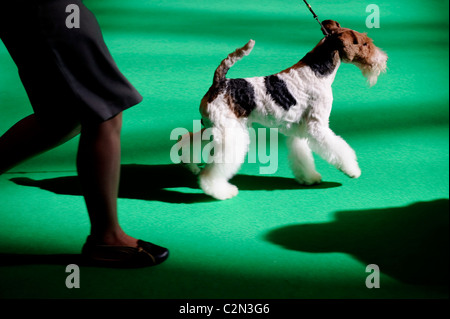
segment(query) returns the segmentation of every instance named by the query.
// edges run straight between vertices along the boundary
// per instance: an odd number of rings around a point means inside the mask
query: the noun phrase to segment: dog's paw
[[[296,176],[295,178],[298,183],[302,185],[306,185],[308,186],[312,185],[319,184],[321,183],[322,179],[321,175],[317,172],[315,172],[307,176]]]
[[[183,163],[184,168],[185,167],[195,175],[199,175],[201,171],[201,169],[197,164],[189,163]]]
[[[199,181],[200,186],[205,193],[210,196],[219,200],[225,200],[234,197],[238,194],[238,189],[236,186],[229,183],[225,181],[215,181],[203,178],[200,178]]]
[[[341,169],[348,177],[353,178],[359,178],[361,175],[361,170],[357,164],[348,167],[344,167]]]
[[[232,198],[238,195],[238,188],[234,185],[228,183],[224,185],[223,185],[212,193],[211,196],[219,200],[224,200]]]

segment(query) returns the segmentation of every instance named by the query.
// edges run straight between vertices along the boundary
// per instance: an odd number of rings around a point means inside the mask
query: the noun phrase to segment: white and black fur
[[[215,161],[209,163],[201,170],[195,165],[188,163],[192,171],[199,174],[199,185],[205,193],[217,199],[227,199],[238,195],[238,188],[228,182],[238,171],[245,158],[250,143],[248,128],[253,122],[277,129],[288,137],[289,159],[294,176],[300,184],[309,185],[321,183],[321,176],[316,170],[312,150],[351,178],[358,178],[361,173],[354,150],[340,137],[329,128],[329,120],[333,99],[331,86],[341,62],[351,63],[360,68],[370,86],[375,84],[379,74],[386,69],[387,55],[373,44],[366,35],[353,30],[340,27],[339,23],[328,19],[322,23],[330,35],[322,39],[315,48],[292,67],[273,75],[240,79],[227,79],[226,74],[230,67],[253,49],[254,41],[250,40],[245,46],[228,55],[216,70],[212,86],[203,98],[200,107],[203,122],[206,127],[212,128],[215,147]],[[226,157],[228,152],[233,153],[235,160],[231,162],[219,159]],[[189,137],[181,141],[189,142]],[[189,134],[191,142],[193,134]]]

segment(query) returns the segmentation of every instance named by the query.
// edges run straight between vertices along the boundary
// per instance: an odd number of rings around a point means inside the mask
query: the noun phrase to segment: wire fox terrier
[[[201,101],[200,110],[204,126],[212,130],[214,149],[214,161],[208,161],[202,170],[188,158],[180,158],[195,174],[199,174],[199,185],[206,194],[221,200],[232,198],[238,194],[238,187],[227,182],[237,173],[245,158],[250,141],[248,127],[254,122],[267,127],[276,128],[287,137],[290,165],[296,180],[302,185],[313,185],[321,182],[321,175],[316,171],[312,150],[351,178],[358,178],[361,173],[354,150],[328,127],[333,98],[331,86],[341,62],[354,64],[361,70],[370,87],[375,84],[380,73],[386,70],[387,55],[375,45],[367,35],[347,28],[342,28],[337,21],[327,20],[322,23],[329,34],[296,64],[278,73],[269,76],[234,79],[227,79],[226,74],[233,64],[250,53],[255,43],[251,39],[245,46],[236,50],[223,60],[215,72],[212,86]],[[182,137],[180,143],[190,143],[195,135],[190,133]],[[234,161],[224,160],[228,153],[233,153]]]

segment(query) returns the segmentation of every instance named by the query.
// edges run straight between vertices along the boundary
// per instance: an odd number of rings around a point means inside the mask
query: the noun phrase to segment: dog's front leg
[[[338,136],[326,126],[315,121],[314,123],[309,123],[307,131],[310,146],[312,150],[328,162],[352,178],[357,178],[361,175],[361,171],[357,162],[357,158],[355,152],[342,138]]]

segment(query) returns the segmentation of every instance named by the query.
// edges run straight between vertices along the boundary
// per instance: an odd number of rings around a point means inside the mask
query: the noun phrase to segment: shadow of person
[[[32,265],[42,265],[65,266],[72,264],[82,267],[109,268],[113,268],[117,269],[122,268],[130,269],[136,267],[111,263],[106,263],[98,262],[86,259],[82,254],[28,254],[0,253],[0,267],[2,267]]]
[[[380,271],[392,277],[407,283],[429,285],[448,286],[449,274],[449,199],[444,199],[426,202],[418,202],[405,207],[336,212],[334,221],[326,223],[290,225],[272,230],[265,235],[266,240],[291,250],[316,253],[335,252],[341,252],[351,254],[366,265],[375,264],[379,266]]]
[[[130,164],[128,165],[122,165],[119,192],[119,198],[138,199],[152,201],[159,201],[171,203],[187,204],[217,201],[202,192],[198,186],[197,177],[181,165],[174,164],[158,165],[144,165]],[[268,190],[266,191],[289,189],[324,189],[342,186],[340,183],[330,182],[324,182],[318,185],[308,187],[300,185],[292,178],[279,177],[275,176],[263,176],[237,175],[230,181],[237,185],[240,190]],[[37,187],[58,194],[82,196],[81,189],[77,176],[67,176],[55,178],[39,180],[35,180],[28,178],[12,178],[11,181],[19,185],[24,186]],[[185,188],[192,189],[192,192],[185,192]]]
[[[83,258],[81,254],[14,254],[0,253],[0,266],[9,266],[32,265],[42,264],[49,265],[62,265],[66,266],[70,264],[75,264],[81,266],[85,266],[89,265]]]

